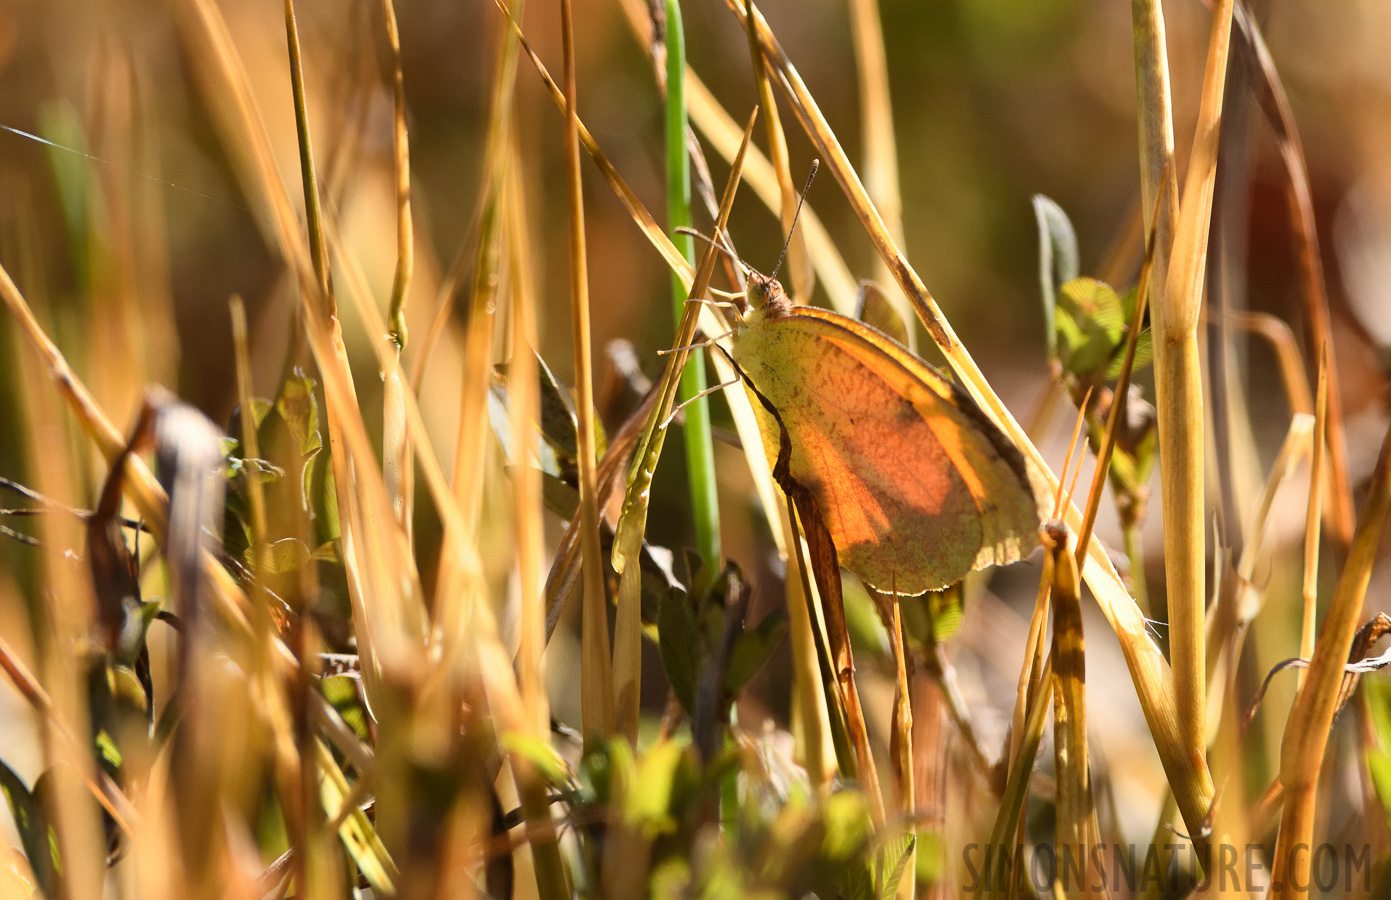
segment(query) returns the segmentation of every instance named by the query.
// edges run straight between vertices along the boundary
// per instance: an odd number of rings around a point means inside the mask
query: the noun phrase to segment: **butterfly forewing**
[[[733,355],[751,387],[776,411],[776,419],[756,401],[770,463],[777,461],[780,421],[790,443],[789,475],[812,492],[835,542],[843,566],[874,587],[910,594],[946,587],[976,568],[1015,561],[1037,543],[1038,510],[1021,457],[981,412],[940,374],[880,333],[857,322],[817,309],[756,311],[734,337]]]

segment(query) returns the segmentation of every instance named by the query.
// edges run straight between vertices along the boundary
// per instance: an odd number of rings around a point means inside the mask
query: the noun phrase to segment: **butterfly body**
[[[754,293],[766,301],[747,315],[731,336],[731,354],[753,395],[770,464],[775,466],[787,436],[787,475],[812,495],[827,525],[843,566],[875,588],[912,595],[949,586],[972,570],[1014,562],[1038,544],[1039,508],[1021,454],[971,400],[936,370],[885,335],[861,322],[821,309],[792,306],[772,279],[759,279]]]

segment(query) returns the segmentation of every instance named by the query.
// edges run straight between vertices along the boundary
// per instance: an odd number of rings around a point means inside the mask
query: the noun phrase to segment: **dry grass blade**
[[[578,119],[576,114],[579,139],[620,201],[647,238],[661,254],[668,265],[687,283],[694,277],[694,269],[671,241],[662,227],[646,209],[602,151],[588,130]],[[556,83],[521,31],[520,26],[503,0],[495,0],[517,34],[522,48],[528,55],[559,108],[563,111],[567,109],[565,94]]]
[[[503,282],[503,189],[512,161],[513,102],[518,49],[518,36],[504,25],[498,29],[498,55],[494,69],[485,156],[483,195],[480,201],[479,233],[468,311],[463,356],[464,367],[452,484],[466,518],[466,542],[471,542],[479,527],[483,489],[486,479],[489,430],[487,423],[487,399],[494,358],[495,311]]]
[[[1386,433],[1365,505],[1357,524],[1350,550],[1317,640],[1308,675],[1287,722],[1281,752],[1280,777],[1286,796],[1279,835],[1275,850],[1272,882],[1283,886],[1282,899],[1301,896],[1295,885],[1309,886],[1317,784],[1339,698],[1344,671],[1361,617],[1364,599],[1391,502],[1391,432]]]
[[[413,465],[411,460],[410,437],[406,424],[402,396],[405,390],[399,356],[407,341],[405,313],[406,301],[414,269],[414,239],[411,213],[409,144],[406,119],[406,101],[399,32],[393,0],[382,0],[382,9],[390,61],[393,103],[392,142],[396,216],[397,256],[389,308],[390,336],[399,353],[384,373],[383,420],[383,466],[387,489],[399,522],[410,538],[412,534],[413,512]]]
[[[250,88],[247,74],[218,7],[209,0],[185,0],[179,22],[184,37],[192,46],[190,56],[206,68],[198,70],[211,108],[219,115],[235,160],[239,163],[237,170],[248,194],[269,207],[262,213],[270,218],[269,237],[301,280],[308,278],[313,283],[313,267],[305,240],[276,167],[273,153]]]
[[[1157,296],[1162,296],[1166,284],[1171,250],[1179,213],[1167,41],[1163,11],[1159,0],[1132,0],[1132,13],[1137,94],[1141,180],[1140,210],[1160,207],[1164,210],[1154,231],[1149,237],[1156,247],[1155,261],[1150,286]]]
[[[1276,137],[1285,169],[1285,184],[1293,226],[1311,355],[1317,357],[1323,347],[1332,351],[1328,298],[1305,155],[1285,91],[1258,26],[1243,2],[1235,5],[1234,17],[1237,28],[1237,50],[1252,72],[1257,98]],[[1328,468],[1332,488],[1330,516],[1339,541],[1345,546],[1351,541],[1353,522],[1352,492],[1348,474],[1336,353],[1330,352],[1327,374],[1329,385],[1327,416]]]
[[[536,427],[539,405],[539,385],[534,350],[537,340],[535,297],[531,282],[531,262],[524,218],[523,184],[517,167],[513,167],[508,182],[505,211],[511,280],[512,341],[509,374],[510,425],[520,454],[512,471],[513,499],[518,574],[519,634],[516,661],[516,680],[523,733],[543,742],[549,735],[550,717],[545,687],[543,652],[545,646],[544,605],[540,581],[543,547],[540,469],[532,463],[530,450],[539,438]],[[538,894],[545,900],[560,900],[571,895],[558,845],[546,786],[530,761],[515,753],[510,760],[527,821],[536,827],[528,828],[533,850]]]
[[[886,54],[878,0],[849,0],[850,23],[856,58],[862,119],[862,135],[865,157],[863,169],[866,191],[897,245],[904,246],[899,171]],[[886,298],[901,317],[908,321],[910,310],[902,293],[890,286]],[[877,260],[876,279],[892,286],[893,277],[883,256]],[[916,350],[916,330],[909,329],[907,347]]]
[[[1281,377],[1283,392],[1292,412],[1314,414],[1314,403],[1303,361],[1293,331],[1287,323],[1270,313],[1245,310],[1230,311],[1204,310],[1208,321],[1213,321],[1212,314],[1229,317],[1233,326],[1243,329],[1267,342],[1276,358]]]
[[[1234,699],[1236,666],[1241,657],[1246,631],[1264,604],[1264,592],[1256,583],[1256,568],[1267,547],[1267,527],[1275,498],[1280,488],[1309,450],[1314,426],[1313,418],[1305,414],[1296,414],[1291,421],[1284,440],[1274,461],[1250,521],[1245,524],[1247,537],[1243,545],[1240,557],[1230,569],[1231,584],[1224,583],[1217,599],[1209,610],[1207,624],[1209,645],[1220,648],[1207,676],[1215,694],[1209,696],[1208,719],[1215,723],[1224,708],[1235,709],[1228,702]]]
[[[777,82],[847,196],[879,253],[886,258],[897,282],[965,388],[1022,452],[1033,475],[1052,492],[1057,483],[1047,464],[994,391],[941,314],[924,284],[894,244],[823,115],[763,19],[756,16],[760,42],[777,75]],[[1176,792],[1184,818],[1192,833],[1200,833],[1212,796],[1212,781],[1200,754],[1192,754],[1180,734],[1171,673],[1164,658],[1147,633],[1146,622],[1102,547],[1090,545],[1083,575],[1119,640],[1157,749]],[[1074,507],[1065,511],[1065,522],[1076,530],[1082,518]],[[742,19],[743,7],[735,0],[726,2]],[[1156,254],[1163,251],[1162,245],[1156,244]]]
[[[572,333],[575,363],[575,389],[578,425],[578,451],[583,587],[581,672],[584,730],[586,737],[604,738],[614,730],[614,700],[608,632],[607,600],[603,580],[597,499],[591,341],[586,242],[580,165],[572,2],[561,0],[564,67],[566,180],[569,215]]]
[[[525,716],[535,737],[542,738],[549,732],[549,716],[544,686],[542,651],[545,645],[544,610],[539,578],[543,563],[543,544],[540,471],[530,460],[538,435],[536,424],[540,402],[536,359],[537,331],[535,296],[530,275],[532,270],[524,216],[525,205],[520,174],[514,169],[509,181],[506,204],[512,292],[512,317],[509,380],[510,421],[514,438],[521,454],[512,472],[520,603],[517,678]]]
[[[1056,815],[1055,842],[1064,889],[1069,896],[1089,896],[1096,881],[1087,867],[1090,863],[1092,807],[1087,729],[1085,653],[1081,608],[1081,582],[1075,553],[1070,552],[1068,528],[1055,523],[1045,526],[1045,547],[1052,561],[1053,651],[1054,746],[1056,790]]]
[[[1048,710],[1053,698],[1054,662],[1051,656],[1039,669],[1039,687],[1029,698],[1023,727],[1017,731],[1019,736],[1017,750],[1013,757],[987,847],[991,849],[996,866],[983,872],[990,900],[1009,895],[1007,888],[1015,882],[1015,873],[1010,865],[1015,862],[1024,863],[1014,851],[1018,848],[1022,816],[1035,761],[1044,730]],[[1044,585],[1051,585],[1051,572],[1044,571]]]
[[[305,208],[308,228],[310,256],[317,281],[318,300],[322,305],[321,314],[330,317],[336,313],[333,301],[326,240],[321,225],[323,217],[320,202],[317,177],[309,125],[299,38],[294,9],[293,0],[283,0],[287,41],[290,58],[291,90],[294,101]]]

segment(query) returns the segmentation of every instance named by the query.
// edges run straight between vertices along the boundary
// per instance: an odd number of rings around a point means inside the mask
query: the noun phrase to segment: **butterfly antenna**
[[[786,240],[776,264],[769,278],[775,278],[781,267],[787,254],[799,215],[807,193],[819,167],[819,160],[813,160],[803,191],[800,196]]]

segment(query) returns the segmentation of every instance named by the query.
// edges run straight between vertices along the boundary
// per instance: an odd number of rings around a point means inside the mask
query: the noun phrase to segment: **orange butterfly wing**
[[[1021,455],[964,393],[924,362],[876,330],[843,316],[813,308],[765,309],[751,314],[734,336],[732,355],[750,385],[776,412],[790,439],[790,475],[813,494],[845,567],[871,586],[910,595],[947,587],[972,570],[1015,561],[1038,544],[1039,509]],[[777,460],[779,425],[755,398],[770,465]]]

